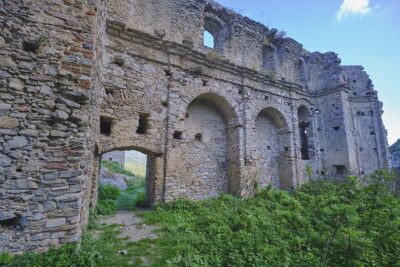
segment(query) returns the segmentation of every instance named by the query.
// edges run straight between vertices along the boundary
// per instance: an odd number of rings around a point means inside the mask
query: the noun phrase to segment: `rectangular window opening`
[[[148,119],[150,115],[151,114],[145,113],[140,113],[139,116],[139,123],[136,132],[138,134],[147,134],[148,130]]]
[[[346,167],[343,165],[334,165],[335,171],[336,169],[336,174],[339,175],[345,175],[346,173]]]
[[[111,135],[112,125],[112,120],[110,118],[100,117],[100,133],[104,135],[109,136]]]

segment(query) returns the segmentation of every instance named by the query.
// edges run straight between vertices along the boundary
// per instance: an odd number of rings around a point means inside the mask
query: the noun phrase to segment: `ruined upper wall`
[[[217,53],[236,65],[242,66],[262,73],[276,80],[283,80],[301,85],[305,91],[313,92],[347,85],[346,76],[358,76],[351,78],[364,80],[363,75],[353,74],[357,71],[349,67],[344,68],[340,65],[341,61],[334,52],[322,53],[317,52],[311,53],[304,49],[301,44],[290,38],[286,38],[275,29],[270,29],[259,23],[238,14],[210,0],[118,0],[109,2],[108,15],[108,20],[121,22],[125,27],[146,33],[165,40],[188,46],[199,52],[210,55]],[[204,47],[203,38],[204,30],[211,32],[215,39],[215,49]]]

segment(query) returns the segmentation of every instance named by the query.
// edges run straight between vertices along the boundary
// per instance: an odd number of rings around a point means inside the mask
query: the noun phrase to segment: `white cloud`
[[[372,11],[369,5],[369,0],[343,0],[343,2],[336,14],[336,20],[340,22],[343,19],[351,15],[365,15]]]

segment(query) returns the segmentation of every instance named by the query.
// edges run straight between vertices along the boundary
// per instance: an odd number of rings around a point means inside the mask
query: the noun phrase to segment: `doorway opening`
[[[120,210],[126,210],[131,211],[140,208],[144,208],[150,206],[150,157],[144,153],[134,150],[116,150],[102,154],[100,161],[99,176],[98,199],[96,207],[97,214],[106,215],[112,214]]]

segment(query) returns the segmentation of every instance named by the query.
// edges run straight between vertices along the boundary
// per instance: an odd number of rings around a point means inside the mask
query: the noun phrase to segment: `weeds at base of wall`
[[[368,181],[361,181],[367,186],[361,186],[357,178],[351,177],[341,182],[311,182],[292,192],[288,192],[274,189],[264,189],[254,197],[244,200],[227,195],[198,202],[183,200],[157,206],[154,211],[143,213],[145,224],[157,224],[161,229],[157,239],[145,239],[138,242],[131,242],[117,238],[118,226],[96,225],[92,219],[91,226],[85,235],[79,252],[72,244],[44,254],[36,254],[30,253],[10,259],[4,256],[8,262],[5,266],[136,266],[296,266],[400,266],[400,236],[398,235],[400,222],[400,199],[394,195],[388,185],[393,183],[393,176],[385,171],[379,171],[369,177]],[[123,257],[117,252],[123,248],[128,253]]]

